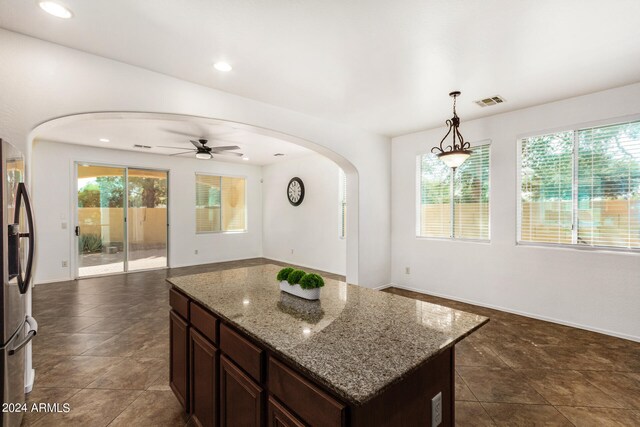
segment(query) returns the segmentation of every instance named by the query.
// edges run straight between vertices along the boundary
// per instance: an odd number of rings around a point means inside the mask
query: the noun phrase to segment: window
[[[346,215],[347,205],[347,184],[346,175],[342,169],[339,169],[339,237],[343,239],[346,237],[346,223],[347,219]]]
[[[489,240],[490,236],[489,205],[489,182],[490,144],[485,144],[472,147],[473,153],[462,166],[454,172],[433,154],[429,153],[418,157],[420,199],[418,216],[419,220],[418,236],[478,240]]]
[[[246,231],[246,214],[245,191],[246,183],[244,178],[196,174],[196,233],[202,233],[226,231]]]
[[[634,249],[640,248],[640,122],[620,124],[559,132],[551,134],[526,138],[520,141],[520,171],[519,242],[527,242],[577,245],[588,247],[604,247]]]

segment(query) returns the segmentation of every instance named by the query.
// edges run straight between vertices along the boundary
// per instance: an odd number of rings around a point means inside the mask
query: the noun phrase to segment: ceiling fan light
[[[203,152],[200,152],[196,153],[196,158],[199,159],[203,160],[207,160],[212,158],[212,155],[209,153]]]
[[[472,151],[468,150],[458,150],[456,151],[452,151],[441,153],[437,155],[439,159],[443,161],[448,167],[453,168],[457,168],[463,164],[471,155]]]

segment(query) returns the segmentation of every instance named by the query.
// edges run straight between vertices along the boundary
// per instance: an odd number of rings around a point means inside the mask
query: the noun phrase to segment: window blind
[[[347,190],[346,186],[347,184],[346,175],[341,168],[339,171],[339,204],[340,202],[339,211],[339,238],[346,238],[346,221],[347,199]]]
[[[640,121],[581,129],[522,139],[521,144],[521,202],[519,219],[520,241],[634,249],[640,248]]]
[[[225,231],[246,231],[246,180],[242,178],[210,175],[196,174],[196,233],[203,233]]]
[[[429,153],[421,156],[420,167],[420,209],[419,213],[420,221],[420,226],[419,235],[423,237],[452,237],[451,220],[451,169],[446,165],[433,154]]]
[[[221,190],[221,177],[219,176],[196,174],[196,233],[216,232],[221,230],[220,212]]]
[[[489,187],[490,145],[486,144],[473,147],[471,157],[459,168],[455,172],[443,163],[436,155],[429,153],[419,157],[420,179],[419,235],[423,237],[439,237],[484,240],[489,240]]]
[[[490,156],[489,145],[474,146],[472,155],[456,171],[454,177],[454,233],[455,238],[489,240],[489,170]]]
[[[223,231],[242,231],[246,230],[245,188],[245,178],[222,177],[222,217]]]
[[[520,237],[521,241],[560,243],[572,243],[572,217],[573,203],[572,199],[573,159],[573,146],[574,134],[571,130],[554,134],[526,138],[521,141],[521,162]]]
[[[640,122],[585,129],[578,131],[577,222],[577,243],[582,245],[627,248],[640,248]]]

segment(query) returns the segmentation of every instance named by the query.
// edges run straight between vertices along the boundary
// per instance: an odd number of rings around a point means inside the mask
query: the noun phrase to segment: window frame
[[[640,121],[640,114],[635,114],[619,117],[579,123],[571,125],[551,128],[544,130],[532,131],[516,135],[516,179],[515,194],[516,200],[515,243],[516,247],[540,248],[594,252],[615,253],[633,255],[640,255],[640,248],[627,248],[611,246],[601,246],[581,245],[577,243],[568,244],[564,243],[538,242],[523,241],[521,236],[522,190],[522,143],[524,139],[551,134],[569,131],[574,132],[574,143],[572,157],[572,236],[576,236],[578,232],[577,224],[578,186],[578,171],[579,153],[576,147],[579,131],[593,128],[620,125]]]
[[[220,234],[241,234],[249,232],[248,202],[249,180],[247,175],[242,175],[226,174],[206,172],[196,172],[194,174],[194,190],[197,183],[197,176],[209,176],[220,177],[220,224],[222,225],[223,222],[222,217],[222,208],[224,197],[224,193],[222,190],[222,177],[233,178],[239,178],[244,179],[245,190],[244,193],[244,206],[245,226],[244,230],[232,230],[228,231],[224,230],[212,231],[197,231],[197,220],[195,224],[195,235]],[[197,207],[197,190],[194,194],[194,217]]]
[[[475,147],[489,145],[489,187],[488,194],[489,192],[488,226],[488,239],[482,239],[467,238],[451,236],[447,237],[427,236],[420,235],[421,229],[421,177],[422,157],[430,152],[419,151],[416,155],[416,166],[415,170],[416,174],[415,197],[415,214],[416,218],[415,225],[415,239],[420,240],[449,241],[483,244],[491,244],[491,234],[492,210],[491,206],[492,196],[491,174],[492,164],[492,139],[485,139],[470,143],[471,151]],[[450,205],[455,205],[455,199],[453,193],[455,182],[451,174],[450,191]],[[452,217],[451,226],[452,235],[455,228],[455,224]]]

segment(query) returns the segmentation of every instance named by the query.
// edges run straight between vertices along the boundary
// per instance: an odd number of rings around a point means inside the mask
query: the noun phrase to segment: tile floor
[[[491,317],[490,322],[456,346],[456,424],[462,426],[640,426],[640,343],[628,341],[586,331],[395,288],[390,288],[387,292],[435,303]]]
[[[34,391],[27,397],[30,402],[68,402],[73,410],[66,414],[28,413],[23,426],[185,426],[188,422],[168,386],[168,286],[165,277],[262,264],[271,261],[254,259],[244,261],[120,275],[43,285],[34,288],[33,309],[41,329],[34,342],[34,363],[37,373]],[[640,426],[640,344],[580,330],[393,288],[386,291],[490,316],[491,322],[457,346],[456,405],[457,426],[494,425]]]

